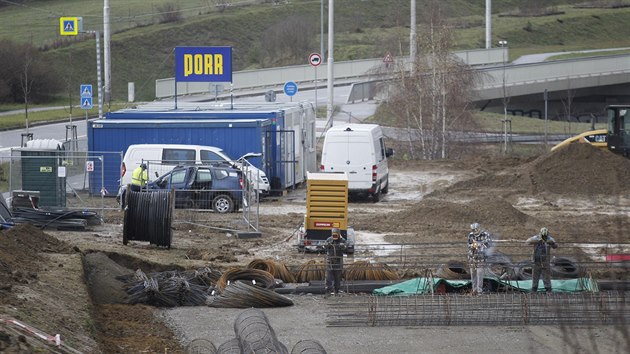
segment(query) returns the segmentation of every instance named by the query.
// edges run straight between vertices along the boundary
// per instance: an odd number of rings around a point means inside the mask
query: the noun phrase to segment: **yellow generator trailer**
[[[306,210],[304,222],[298,233],[297,246],[299,251],[322,251],[327,238],[331,236],[331,228],[339,228],[342,236],[347,241],[347,254],[354,254],[355,239],[354,230],[348,226],[348,178],[346,173],[308,173],[307,175],[307,187]]]

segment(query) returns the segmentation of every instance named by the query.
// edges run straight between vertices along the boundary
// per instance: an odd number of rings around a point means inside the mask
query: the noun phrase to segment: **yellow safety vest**
[[[143,188],[148,180],[148,175],[147,171],[142,169],[141,167],[138,167],[133,171],[132,176],[132,185],[137,185]]]

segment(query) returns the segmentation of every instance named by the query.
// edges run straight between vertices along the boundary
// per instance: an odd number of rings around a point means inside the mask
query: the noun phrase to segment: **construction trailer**
[[[348,226],[348,177],[346,173],[307,173],[307,189],[306,212],[303,224],[298,232],[297,247],[299,251],[323,251],[326,240],[330,237],[332,228],[340,228],[342,237],[346,239],[348,254],[354,254],[355,239],[354,230]]]
[[[169,108],[165,105],[152,104],[133,109],[128,109],[107,113],[105,119],[94,121],[88,127],[88,151],[125,152],[130,144],[189,144],[221,147],[230,156],[237,157],[249,152],[260,152],[263,156],[249,160],[253,165],[265,171],[270,180],[272,194],[290,188],[306,181],[306,172],[317,171],[315,129],[315,113],[310,104],[300,103],[291,103],[279,104],[273,103],[237,104],[182,103],[176,108]],[[106,190],[117,190],[119,183],[121,161],[105,161],[105,180]],[[90,189],[93,193],[100,191],[100,181],[91,180]],[[95,163],[95,171],[92,175],[100,175],[100,163]],[[111,171],[116,171],[115,178]]]

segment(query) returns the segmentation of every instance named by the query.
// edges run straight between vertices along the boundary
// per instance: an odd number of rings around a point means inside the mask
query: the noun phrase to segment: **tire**
[[[510,257],[498,251],[487,257],[488,272],[487,276],[503,279],[514,278],[515,274],[513,270],[514,266],[513,265]]]
[[[228,195],[224,194],[220,194],[215,197],[212,202],[212,208],[215,212],[223,214],[232,212],[235,205],[233,199]]]
[[[515,266],[515,274],[516,280],[531,280],[532,278],[532,261],[526,260],[524,261],[518,262]]]
[[[382,190],[382,194],[388,194],[389,185],[388,178],[387,178],[386,182],[387,182],[385,187]]]
[[[372,194],[373,202],[375,203],[379,201],[381,196],[381,192],[380,190]]]
[[[583,270],[575,259],[567,257],[560,257],[554,257],[551,263],[551,270],[553,278],[578,278],[583,276]]]
[[[442,265],[437,269],[436,276],[441,278],[455,280],[466,279],[470,279],[470,272],[468,271],[468,267],[466,263],[458,261],[450,261],[447,263]]]
[[[353,255],[355,252],[354,246],[352,247],[347,248],[345,253],[348,255]]]

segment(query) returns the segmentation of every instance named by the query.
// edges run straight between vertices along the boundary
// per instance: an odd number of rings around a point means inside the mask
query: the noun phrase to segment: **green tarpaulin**
[[[460,289],[471,285],[471,280],[448,280],[441,278],[426,278],[417,278],[373,290],[373,295],[404,295],[429,294],[433,291],[436,291],[440,284],[444,284],[447,288]],[[578,278],[575,279],[551,280],[553,292],[577,292],[588,291],[595,292],[599,291],[596,281],[586,278]],[[521,280],[517,281],[511,280],[503,280],[495,278],[484,278],[485,281],[495,282],[497,286],[501,286],[505,288],[529,292],[532,284],[532,280]],[[545,289],[541,281],[539,284],[539,291]]]

